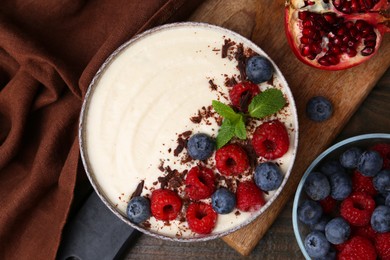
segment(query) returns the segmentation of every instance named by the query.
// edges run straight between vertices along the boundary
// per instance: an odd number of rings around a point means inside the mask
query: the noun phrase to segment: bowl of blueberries
[[[390,259],[390,134],[383,134],[379,133],[355,136],[342,141],[330,147],[317,157],[306,170],[299,184],[295,195],[293,207],[293,227],[297,241],[302,253],[306,259]]]

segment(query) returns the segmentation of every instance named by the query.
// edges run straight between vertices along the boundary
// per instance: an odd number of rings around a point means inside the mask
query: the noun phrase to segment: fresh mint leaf
[[[221,148],[222,147],[226,144],[234,137],[235,133],[235,127],[230,120],[225,118],[219,130],[218,134],[216,138],[217,149]]]
[[[223,103],[216,100],[212,100],[212,105],[215,111],[220,115],[226,119],[227,119],[232,123],[237,121],[241,115],[237,113],[229,106]]]
[[[248,108],[249,115],[252,117],[260,118],[260,119],[273,114],[277,112],[286,105],[286,101],[281,90],[272,88],[264,91],[253,98]]]
[[[243,140],[245,140],[247,136],[246,133],[246,129],[244,120],[242,115],[235,125],[235,127],[234,132],[237,137]]]

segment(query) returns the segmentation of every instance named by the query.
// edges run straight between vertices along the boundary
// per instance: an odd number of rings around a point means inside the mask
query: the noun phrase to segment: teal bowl
[[[375,133],[373,134],[366,134],[352,137],[339,142],[330,147],[320,154],[310,165],[305,172],[297,188],[294,199],[293,206],[292,214],[293,228],[296,239],[301,251],[303,255],[306,259],[311,259],[306,250],[304,244],[304,240],[306,236],[310,231],[308,227],[304,224],[300,222],[297,216],[297,211],[298,207],[303,200],[308,197],[303,191],[303,187],[307,177],[312,171],[316,170],[318,166],[325,162],[329,160],[338,158],[340,155],[342,153],[349,148],[354,147],[368,148],[378,143],[390,143],[390,134],[382,133]]]

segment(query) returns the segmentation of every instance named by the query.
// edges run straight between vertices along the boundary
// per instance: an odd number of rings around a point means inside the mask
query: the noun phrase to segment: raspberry
[[[386,143],[379,143],[372,147],[371,150],[374,150],[378,152],[382,156],[383,160],[383,168],[386,169],[390,169],[390,144]]]
[[[236,144],[229,144],[217,150],[215,156],[216,163],[216,167],[221,174],[229,176],[232,175],[237,175],[245,172],[249,167],[249,162],[248,157],[246,153],[242,147]]]
[[[211,169],[204,167],[194,166],[188,173],[186,177],[185,184],[186,184],[185,191],[189,198],[193,200],[199,200],[204,199],[210,197],[215,190],[215,177],[213,172]]]
[[[352,230],[352,234],[355,236],[360,236],[368,239],[372,242],[375,241],[375,238],[377,234],[377,232],[375,232],[371,226],[372,225],[366,225],[368,226],[357,227],[353,227]]]
[[[250,211],[255,211],[259,209],[265,204],[265,200],[264,200],[262,191],[259,189],[253,181],[247,181],[243,182],[240,182],[237,187],[236,194],[236,207],[240,210],[245,212]]]
[[[229,93],[230,99],[233,105],[234,106],[241,111],[246,112],[247,112],[248,108],[248,106],[253,98],[255,96],[260,93],[260,91],[259,86],[253,83],[249,82],[241,82],[237,84],[229,91]]]
[[[182,202],[179,196],[174,192],[170,190],[163,189],[153,190],[151,197],[151,212],[153,216],[157,219],[166,221],[175,219],[180,211],[182,206]]]
[[[201,202],[191,203],[187,209],[186,216],[188,223],[190,229],[194,232],[200,234],[209,234],[214,229],[217,219],[217,213],[213,209],[211,205]]]
[[[377,252],[380,257],[380,259],[385,260],[390,260],[390,232],[388,232],[386,233],[378,234],[375,239],[375,246],[377,250]]]
[[[341,203],[340,212],[341,216],[345,218],[351,225],[358,226],[364,226],[370,224],[371,216],[375,208],[375,202],[372,197],[364,193],[354,193],[348,197]]]
[[[344,247],[340,253],[339,252],[338,259],[341,260],[363,259],[365,260],[376,260],[377,254],[374,246],[368,239],[358,236],[354,236],[356,237],[352,237],[349,241],[347,241]]]
[[[329,214],[333,212],[335,209],[337,202],[337,201],[330,196],[327,196],[326,198],[319,201],[319,202],[322,207],[323,211],[325,214]]]
[[[277,120],[271,120],[273,121],[266,122],[257,127],[253,135],[252,145],[257,155],[265,158],[270,160],[279,158],[283,156],[287,152],[289,148],[289,138],[286,127],[285,128],[284,124]]]
[[[374,187],[373,182],[373,178],[362,175],[358,170],[355,170],[352,176],[352,188],[354,192],[361,192],[366,193],[371,196],[375,196],[377,193],[376,189]]]

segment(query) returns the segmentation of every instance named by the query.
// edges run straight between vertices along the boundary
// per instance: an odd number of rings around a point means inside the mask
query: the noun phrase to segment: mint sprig
[[[271,88],[264,91],[253,98],[248,108],[249,115],[252,117],[258,118],[260,119],[273,114],[277,112],[285,106],[286,102],[282,92],[280,90]]]
[[[245,140],[247,136],[245,124],[245,119],[247,116],[258,118],[260,119],[273,114],[277,112],[286,105],[286,101],[282,92],[277,89],[267,89],[253,98],[248,108],[248,115],[242,113],[238,113],[234,111],[231,107],[219,101],[215,100],[212,101],[212,105],[215,111],[224,118],[223,122],[220,128],[216,139],[217,149],[221,148],[231,140],[235,136],[240,139]]]

